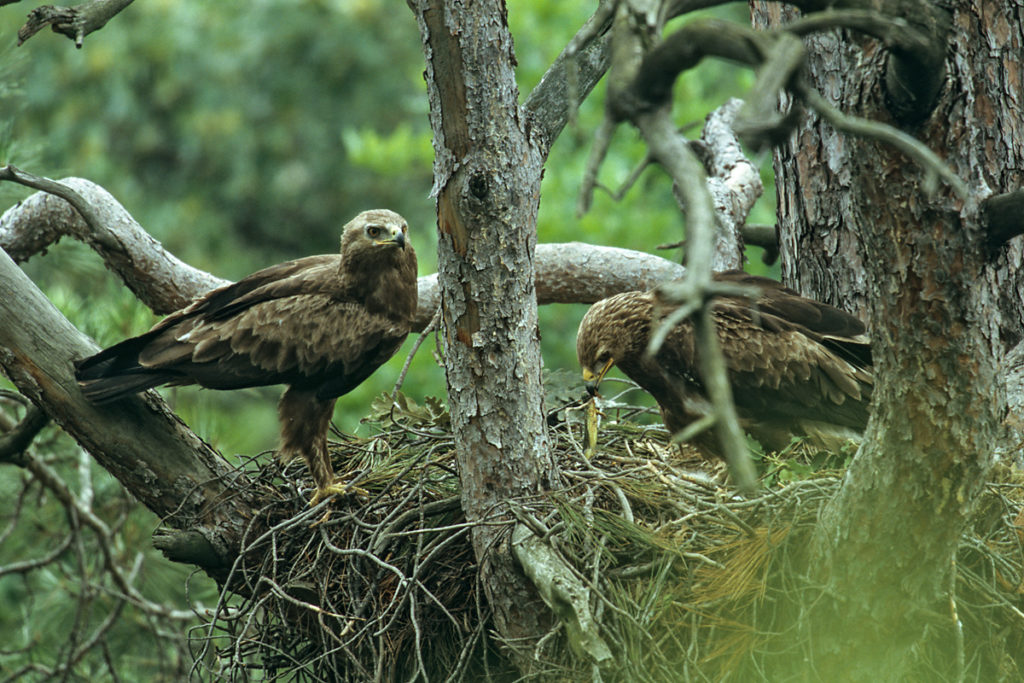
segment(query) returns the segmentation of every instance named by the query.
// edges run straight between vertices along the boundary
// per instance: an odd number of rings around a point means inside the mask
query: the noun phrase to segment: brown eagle
[[[832,306],[802,297],[774,280],[734,271],[715,274],[715,279],[754,286],[761,291],[756,300],[726,296],[714,298],[712,311],[741,425],[767,449],[780,450],[795,436],[807,436],[822,445],[833,445],[860,434],[867,423],[873,381],[870,348],[861,320]],[[588,310],[579,327],[576,350],[586,386],[593,394],[613,363],[657,400],[667,429],[675,434],[710,410],[700,376],[692,322],[686,319],[671,331],[653,358],[645,352],[656,324],[675,309],[659,301],[657,290],[622,293],[597,302]],[[707,432],[697,439],[697,446],[717,456],[718,442]]]
[[[95,403],[107,403],[158,385],[198,385],[213,389],[233,389],[278,384],[289,385],[278,405],[281,430],[280,455],[284,458],[304,457],[317,487],[314,502],[337,490],[327,445],[327,434],[336,399],[356,387],[399,349],[410,330],[417,303],[417,258],[407,236],[407,221],[389,209],[362,212],[343,228],[340,253],[312,256],[274,265],[199,297],[187,307],[166,317],[145,334],[128,339],[76,364],[76,376],[86,398]]]

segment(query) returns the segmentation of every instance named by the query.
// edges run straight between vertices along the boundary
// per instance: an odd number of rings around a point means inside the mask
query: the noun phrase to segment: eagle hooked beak
[[[403,250],[407,242],[405,234],[400,228],[393,228],[389,237],[374,240],[375,246],[395,245]]]
[[[587,392],[592,396],[598,396],[598,388],[601,382],[614,363],[614,359],[609,359],[596,375],[589,367],[583,368],[582,375]]]

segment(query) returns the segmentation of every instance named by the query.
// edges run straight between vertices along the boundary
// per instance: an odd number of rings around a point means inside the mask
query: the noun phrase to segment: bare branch
[[[100,186],[80,178],[67,178],[58,183],[26,174],[10,167],[0,170],[0,177],[45,190],[8,209],[0,218],[0,246],[17,262],[25,261],[67,235],[85,242],[100,254],[106,265],[118,275],[135,296],[158,314],[168,313],[187,305],[193,298],[228,282],[185,264],[171,254],[139,225],[116,199]],[[64,199],[51,195],[50,191],[63,194]],[[75,209],[67,202],[67,197],[75,201]]]
[[[603,664],[612,658],[611,651],[600,635],[597,621],[593,616],[589,605],[590,593],[587,588],[571,571],[567,562],[552,548],[525,525],[521,523],[516,525],[512,534],[511,545],[521,566],[540,593],[544,601],[565,626],[569,643],[578,652],[590,658],[595,664]]]
[[[81,48],[85,36],[102,28],[114,16],[131,4],[132,0],[90,0],[69,8],[50,5],[41,6],[31,11],[25,25],[18,30],[19,46],[49,24],[55,33],[61,33],[74,40],[76,48]]]
[[[541,136],[545,156],[567,122],[572,119],[579,104],[590,92],[608,68],[609,56],[607,31],[610,25],[610,17],[605,15],[603,4],[579,31],[547,70],[537,85],[530,93],[523,105]]]
[[[840,27],[860,31],[878,38],[890,49],[885,80],[888,108],[900,122],[913,124],[923,120],[931,111],[945,78],[945,62],[951,19],[950,12],[929,0],[840,0],[796,0],[791,3],[807,13],[820,11],[797,22],[795,31],[803,32]]]
[[[743,264],[743,227],[751,210],[764,191],[759,171],[744,154],[734,128],[735,122],[744,110],[745,102],[734,98],[710,114],[701,136],[702,152],[702,161],[708,173],[707,185],[719,225],[714,235],[714,246],[711,268],[716,271],[741,268]]]
[[[677,31],[648,53],[639,69],[636,79],[622,94],[616,107],[620,115],[636,112],[646,112],[669,101],[672,85],[679,73],[695,66],[705,56],[715,56],[754,66],[761,64],[778,32],[760,32],[728,22],[713,20],[693,21]],[[918,140],[892,126],[843,114],[829,105],[821,95],[801,81],[790,84],[794,98],[809,105],[839,131],[879,140],[895,147],[922,166],[926,173],[926,186],[929,178],[942,178],[960,198],[967,198],[968,186],[936,155]]]
[[[700,370],[717,419],[715,424],[724,455],[736,484],[746,490],[752,489],[756,480],[745,439],[739,425],[721,352],[708,305],[713,260],[716,219],[703,165],[674,126],[667,104],[677,70],[670,65],[651,66],[665,56],[672,62],[694,65],[704,54],[693,50],[686,42],[673,41],[671,50],[657,48],[643,56],[643,46],[651,28],[621,7],[615,21],[613,74],[617,76],[609,86],[608,114],[616,120],[628,118],[637,128],[647,143],[650,154],[672,178],[679,203],[686,216],[687,234],[687,276],[671,290],[673,301],[685,309],[703,309],[694,319],[698,354],[702,359]],[[760,53],[747,37],[733,34],[734,39],[727,47],[749,57]],[[709,45],[722,46],[721,37],[698,32]]]
[[[74,377],[72,361],[92,354],[98,349],[63,317],[6,254],[0,252],[0,319],[18,323],[0,325],[0,368],[22,393],[52,418],[139,499],[159,516],[172,518],[175,525],[198,530],[226,558],[236,551],[239,516],[247,504],[247,496],[237,488],[245,483],[245,477],[229,468],[212,449],[185,427],[153,391],[103,408],[90,405],[81,394]],[[212,507],[210,501],[221,501]]]
[[[751,89],[744,107],[737,115],[734,126],[739,137],[755,151],[781,144],[787,139],[799,120],[802,108],[795,105],[785,112],[778,111],[779,93],[798,80],[806,59],[806,49],[802,41],[795,36],[780,32],[774,41],[764,46],[766,50],[762,56],[762,63],[757,72],[757,80]]]
[[[102,240],[92,239],[92,232],[78,214],[67,202],[44,193],[32,195],[0,216],[0,246],[17,261],[25,261],[65,235],[84,241],[97,250],[106,263],[141,301],[160,315],[174,311],[213,288],[230,283],[178,260],[146,232],[109,193],[89,181],[73,178],[62,181],[61,185],[75,188],[88,204],[95,206],[101,223],[114,242],[114,248],[107,248]],[[619,292],[653,287],[661,282],[681,277],[685,271],[681,266],[658,256],[636,251],[578,243],[538,244],[536,252],[538,303],[590,303]],[[421,330],[428,324],[440,302],[437,274],[419,277],[419,305],[414,329]]]
[[[0,462],[8,462],[16,465],[23,466],[25,462],[24,453],[35,437],[49,422],[47,415],[34,406],[30,406],[22,420],[11,430],[0,437]]]
[[[777,260],[779,253],[778,227],[774,225],[748,224],[740,228],[745,243],[765,249],[761,260],[767,265],[771,265]]]

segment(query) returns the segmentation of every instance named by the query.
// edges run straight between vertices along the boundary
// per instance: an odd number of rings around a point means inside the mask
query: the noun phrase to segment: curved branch
[[[744,226],[751,210],[764,191],[759,171],[745,155],[739,141],[735,125],[745,108],[743,100],[732,99],[710,114],[701,136],[702,160],[708,174],[707,186],[711,196],[719,226],[714,235],[714,249],[711,267],[713,271],[742,268],[743,262]]]
[[[615,112],[624,117],[647,113],[669,102],[673,83],[681,72],[696,66],[704,56],[714,56],[754,66],[761,65],[764,58],[771,50],[771,41],[785,32],[761,32],[732,23],[711,19],[691,22],[668,37],[645,56],[635,79],[615,104]],[[890,125],[843,114],[829,105],[819,93],[798,80],[790,84],[793,97],[814,109],[836,129],[847,133],[879,140],[899,149],[924,168],[928,178],[942,178],[960,198],[966,198],[969,191],[966,184],[935,154],[915,138]]]
[[[172,524],[181,528],[191,528],[202,534],[224,559],[233,557],[249,503],[243,490],[245,476],[230,469],[211,448],[189,430],[153,391],[100,408],[87,402],[79,390],[73,373],[73,361],[94,353],[98,348],[66,320],[7,255],[0,251],[0,320],[6,321],[0,328],[0,368],[22,393],[63,428],[109,472],[121,481],[132,494],[160,517],[169,517]]]
[[[65,236],[71,236],[88,244],[102,257],[107,267],[116,273],[137,298],[159,315],[180,309],[197,296],[228,282],[180,261],[142,228],[115,198],[100,186],[82,178],[66,178],[58,183],[37,178],[33,186],[25,181],[36,177],[14,171],[0,177],[45,190],[8,209],[0,218],[0,245],[17,263],[28,260]],[[82,199],[75,209],[64,199],[51,195],[51,191]],[[91,217],[88,223],[82,215]]]
[[[17,465],[22,466],[27,462],[24,453],[35,437],[49,422],[49,417],[35,406],[30,404],[24,417],[14,428],[0,436],[0,462],[7,462]]]
[[[562,51],[529,94],[523,106],[540,135],[541,153],[545,156],[567,122],[573,119],[578,105],[586,97],[608,69],[609,63],[609,38],[607,33],[611,19],[599,8]]]
[[[795,23],[797,31],[825,30],[838,27],[856,30],[880,39],[890,52],[884,81],[889,109],[901,123],[912,124],[923,120],[931,111],[945,78],[945,59],[951,20],[951,13],[928,0],[795,0],[791,3],[805,12],[819,12]],[[785,30],[795,30],[786,25]]]
[[[40,6],[29,13],[26,23],[18,32],[19,46],[46,26],[50,25],[54,32],[63,34],[74,41],[76,48],[81,48],[85,36],[102,28],[114,16],[131,4],[132,0],[90,0],[75,6],[63,7],[48,5]]]
[[[16,261],[25,261],[66,235],[89,244],[137,297],[157,314],[166,314],[187,305],[192,299],[228,282],[180,261],[144,230],[111,195],[98,185],[82,179],[69,178],[59,184],[75,189],[98,216],[99,229],[112,236],[112,241],[97,239],[92,229],[67,202],[43,192],[31,196],[0,216],[0,247]],[[535,254],[538,303],[590,303],[623,291],[652,288],[661,282],[681,277],[686,272],[682,266],[655,255],[630,250],[576,243],[538,245]],[[419,302],[414,330],[422,330],[429,322],[440,303],[437,274],[419,277]]]
[[[677,70],[660,62],[665,57],[674,65],[696,64],[708,50],[723,48],[749,58],[751,53],[761,54],[757,34],[733,32],[725,34],[726,41],[706,30],[698,32],[703,50],[693,50],[692,45],[676,38],[686,27],[643,57],[639,64],[631,63],[635,56],[642,53],[645,36],[638,20],[620,11],[615,22],[616,53],[623,61],[612,66],[619,71],[618,79],[628,78],[623,87],[609,88],[609,112],[613,117],[628,118],[639,131],[648,145],[649,155],[660,164],[673,181],[678,202],[685,214],[687,230],[686,248],[687,276],[672,287],[673,301],[682,308],[699,312],[693,317],[698,355],[702,358],[700,372],[716,417],[715,428],[733,479],[740,488],[751,491],[756,479],[745,438],[740,428],[722,353],[707,303],[712,286],[712,267],[714,262],[716,217],[703,165],[673,125],[668,100]],[[690,26],[705,25],[709,22],[696,22]]]

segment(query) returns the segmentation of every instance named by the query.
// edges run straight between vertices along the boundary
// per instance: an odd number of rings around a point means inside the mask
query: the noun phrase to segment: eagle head
[[[391,253],[401,253],[408,248],[408,226],[406,221],[401,215],[385,209],[363,211],[354,218],[343,228],[341,240],[341,253],[345,256],[353,256],[364,259]]]
[[[586,388],[591,395],[595,395],[601,382],[611,367],[626,358],[642,353],[646,347],[652,301],[648,293],[634,291],[613,296],[599,301],[588,310],[581,322],[577,336],[577,355]]]

